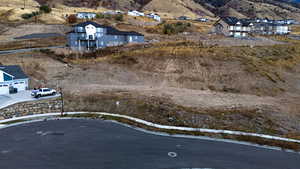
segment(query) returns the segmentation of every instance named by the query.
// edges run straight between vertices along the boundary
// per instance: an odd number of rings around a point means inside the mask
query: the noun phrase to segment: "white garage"
[[[4,84],[0,84],[0,95],[8,94],[9,92],[9,86]]]
[[[28,84],[29,80],[27,75],[23,72],[20,66],[14,65],[5,66],[1,65],[0,68],[0,95],[8,94],[12,92],[14,92],[23,91],[28,89]]]

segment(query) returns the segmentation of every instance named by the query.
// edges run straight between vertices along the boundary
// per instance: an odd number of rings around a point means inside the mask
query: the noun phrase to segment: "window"
[[[116,39],[119,37],[116,35],[113,37]]]
[[[96,28],[96,32],[103,32],[103,28]]]
[[[138,36],[135,36],[136,41],[138,38]]]

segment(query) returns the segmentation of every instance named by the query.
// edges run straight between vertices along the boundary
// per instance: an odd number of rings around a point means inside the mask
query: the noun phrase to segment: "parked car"
[[[41,88],[37,90],[33,90],[31,94],[32,97],[39,98],[41,97],[55,95],[57,93],[56,90],[48,88]]]

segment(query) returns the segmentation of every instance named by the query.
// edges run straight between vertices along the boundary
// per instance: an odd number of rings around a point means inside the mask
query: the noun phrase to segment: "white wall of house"
[[[83,19],[88,18],[86,19],[91,19],[96,17],[96,14],[94,13],[77,13],[76,16],[78,19]]]
[[[289,31],[288,26],[276,26],[276,28],[275,33],[278,34],[285,34],[289,33]]]
[[[141,12],[135,11],[128,11],[128,15],[133,16],[145,16],[145,14]]]
[[[90,24],[86,26],[85,27],[87,38],[87,40],[90,36],[94,37],[92,38],[95,39],[96,31],[96,27]]]
[[[4,82],[4,74],[3,76],[4,72],[0,70],[0,82]]]
[[[29,85],[28,79],[19,79],[7,81],[4,81],[4,72],[2,71],[0,71],[0,95],[10,94],[9,93],[9,88],[12,87],[17,88],[19,92],[20,91],[23,91],[28,89],[28,85]]]
[[[9,85],[5,84],[1,84],[0,82],[0,95],[4,95],[9,94]]]

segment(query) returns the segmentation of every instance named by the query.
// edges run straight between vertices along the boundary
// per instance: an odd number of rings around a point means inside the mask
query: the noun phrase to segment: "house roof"
[[[97,28],[102,28],[106,27],[106,26],[98,24],[98,23],[90,21],[85,21],[87,22],[83,22],[75,25],[72,27],[84,27],[88,25],[92,25],[96,27]]]
[[[84,27],[91,24],[92,25],[96,27],[97,28],[106,28],[107,30],[107,34],[112,35],[125,35],[140,36],[144,36],[144,35],[134,31],[120,31],[110,26],[101,25],[97,23],[89,21],[85,21],[87,22],[80,23],[76,25],[72,26],[75,27]],[[73,31],[67,33],[74,33],[74,29]]]
[[[82,14],[97,14],[93,12],[77,12],[77,14],[81,13]]]
[[[235,17],[225,17],[221,19],[229,25],[236,25],[237,23],[241,23],[242,26],[248,26],[252,23],[247,19],[239,19]]]
[[[28,77],[23,71],[20,66],[16,65],[10,65],[6,66],[0,65],[0,70],[10,75],[14,76],[14,79],[24,79],[28,78]]]
[[[107,29],[107,34],[112,35],[126,35],[141,36],[145,36],[137,32],[133,31],[120,31],[112,27],[108,26],[106,27]]]

